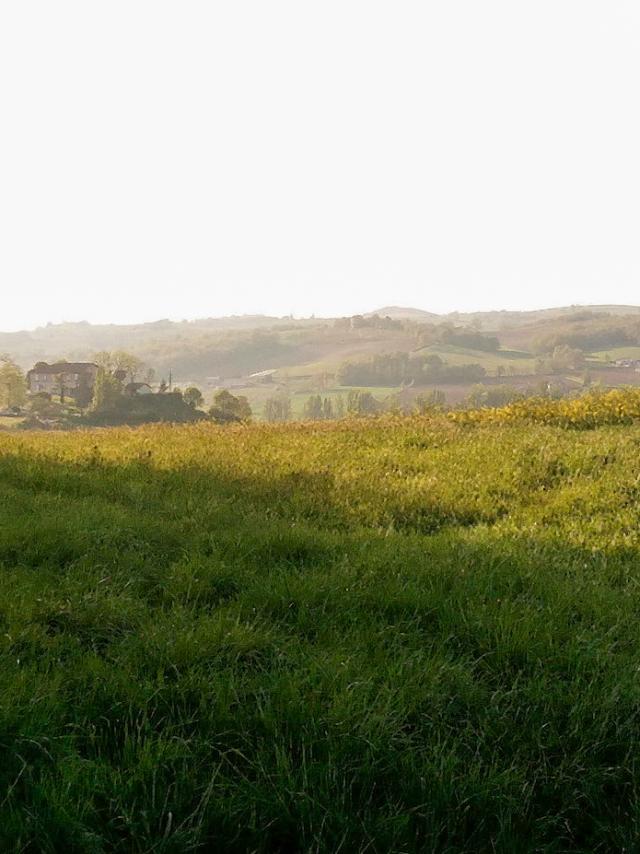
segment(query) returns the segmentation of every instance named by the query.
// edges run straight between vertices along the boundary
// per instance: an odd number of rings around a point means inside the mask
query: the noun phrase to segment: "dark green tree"
[[[324,416],[323,406],[323,402],[320,395],[311,395],[305,403],[303,411],[303,418],[306,420],[322,420]]]
[[[194,409],[200,407],[204,400],[202,393],[199,388],[192,386],[186,389],[183,394],[183,398],[186,403]]]
[[[122,384],[109,372],[103,368],[100,368],[97,374],[94,387],[92,405],[91,407],[94,412],[103,412],[115,409],[118,405],[122,398]]]
[[[236,396],[224,388],[218,392],[214,397],[213,405],[209,410],[209,414],[213,421],[222,424],[245,422],[251,421],[252,411],[248,399],[244,396]]]

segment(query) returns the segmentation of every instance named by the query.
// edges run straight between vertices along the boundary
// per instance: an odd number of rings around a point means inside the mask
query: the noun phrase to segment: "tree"
[[[350,415],[361,416],[374,414],[379,411],[380,405],[374,396],[369,392],[352,391],[349,392],[347,399],[347,411]]]
[[[303,411],[303,418],[306,420],[322,420],[324,416],[323,403],[322,399],[320,395],[311,395],[305,403]]]
[[[26,383],[24,374],[20,368],[8,355],[0,356],[0,403],[5,407],[16,407],[24,404],[26,397]]]
[[[93,390],[86,375],[83,372],[80,376],[79,383],[74,392],[74,399],[77,406],[82,410],[86,409],[91,404],[93,397]]]
[[[97,373],[94,388],[92,405],[91,407],[94,412],[103,412],[115,409],[122,398],[122,385],[112,374],[103,368],[100,368]]]
[[[183,396],[184,401],[190,406],[195,409],[201,406],[204,400],[202,393],[197,387],[191,386],[184,391]]]
[[[291,402],[289,397],[285,395],[272,396],[265,401],[264,414],[265,420],[269,422],[285,422],[291,420]]]
[[[115,370],[125,371],[126,373],[128,382],[135,382],[138,375],[144,367],[144,363],[141,359],[126,351],[122,350],[118,350],[113,353]]]
[[[334,410],[331,398],[327,397],[322,398],[320,395],[312,395],[306,400],[303,410],[303,418],[306,420],[330,420],[334,418]]]
[[[93,354],[92,361],[100,368],[104,371],[110,373],[115,369],[113,354],[109,351],[100,351]]]
[[[554,349],[552,360],[554,370],[562,371],[563,370],[576,370],[584,367],[585,361],[584,353],[579,349],[571,347],[567,345],[560,345]]]
[[[579,349],[570,347],[569,345],[562,344],[555,347],[552,354],[536,359],[535,368],[536,373],[562,373],[566,371],[580,370],[584,368],[585,362],[584,353]]]
[[[213,405],[209,410],[210,417],[217,423],[223,424],[232,423],[246,422],[250,420],[252,416],[252,411],[248,399],[244,396],[235,396],[225,389],[221,389],[214,397]]]
[[[125,371],[127,382],[134,382],[138,374],[142,371],[145,366],[144,362],[136,356],[124,350],[117,350],[115,351],[101,351],[94,354],[93,359],[94,363],[107,372],[112,373],[115,371]]]

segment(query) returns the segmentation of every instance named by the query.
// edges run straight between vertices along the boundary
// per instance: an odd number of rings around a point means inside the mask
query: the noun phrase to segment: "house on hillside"
[[[38,362],[27,374],[28,389],[31,394],[46,393],[52,395],[59,395],[62,400],[66,397],[76,398],[92,396],[96,378],[99,368],[96,364],[87,362],[59,362],[51,364],[44,362]]]

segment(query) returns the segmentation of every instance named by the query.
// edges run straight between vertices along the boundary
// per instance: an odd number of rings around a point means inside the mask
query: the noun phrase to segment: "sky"
[[[339,316],[395,304],[435,311],[534,308],[567,304],[640,303],[640,4],[635,0],[336,0],[257,0],[109,0],[6,0],[0,4],[0,330],[14,330],[59,321],[132,322],[252,313]]]

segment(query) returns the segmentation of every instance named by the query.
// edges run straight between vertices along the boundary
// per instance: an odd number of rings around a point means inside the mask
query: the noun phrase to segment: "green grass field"
[[[606,362],[613,361],[620,359],[640,359],[640,346],[611,347],[609,350],[596,352],[591,354],[591,357],[597,360]]]
[[[524,423],[467,425],[416,417],[277,427],[164,426],[54,434],[0,433],[0,753],[0,850],[44,852],[603,852],[639,850],[640,820],[640,425],[574,430]]]
[[[440,356],[448,365],[461,365],[473,363],[482,365],[491,376],[499,366],[505,369],[505,377],[511,372],[518,375],[534,374],[535,358],[529,353],[515,350],[503,349],[496,352],[479,351],[450,345],[439,344],[426,346],[413,351],[422,355],[432,354]],[[346,356],[335,356],[303,365],[283,369],[278,373],[280,377],[285,376],[295,381],[297,377],[311,375],[316,376],[323,373],[334,374]],[[376,350],[371,347],[368,354],[366,350],[362,354],[351,357],[363,359],[375,352],[389,352],[390,344],[386,341],[386,351],[381,346]]]
[[[489,375],[495,375],[496,368],[500,367],[504,369],[504,376],[508,377],[510,373],[521,375],[534,374],[535,358],[529,353],[507,349],[491,352],[472,350],[451,345],[432,345],[423,348],[419,351],[422,355],[433,354],[440,356],[444,362],[453,365],[460,365],[473,363],[482,365]]]

